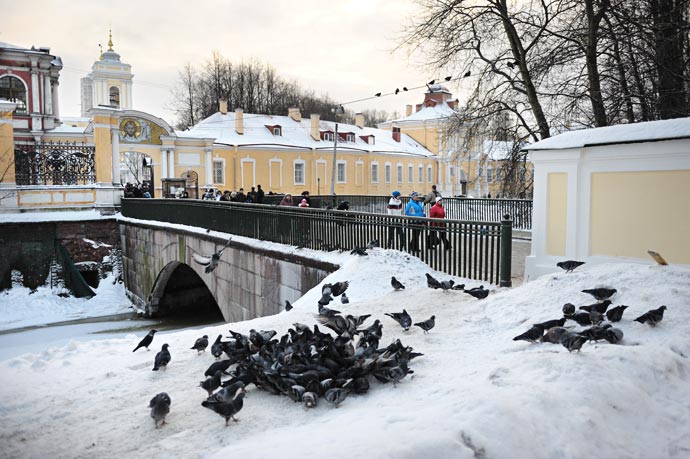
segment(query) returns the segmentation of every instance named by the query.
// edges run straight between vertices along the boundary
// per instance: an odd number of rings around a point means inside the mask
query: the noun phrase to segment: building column
[[[116,127],[111,127],[112,142],[112,185],[121,185],[120,168],[120,156],[119,133],[119,126],[114,126]]]
[[[57,80],[54,80],[52,84],[52,94],[53,114],[58,120],[60,116],[59,111],[59,99],[58,95],[59,93],[58,89],[59,83]]]
[[[168,150],[169,157],[168,164],[169,168],[168,177],[173,178],[175,177],[175,167],[174,152],[175,154],[174,148]]]
[[[212,158],[212,150],[208,148],[205,151],[205,171],[206,179],[205,184],[213,184]]]
[[[161,179],[168,178],[168,172],[167,159],[168,153],[166,148],[162,146],[160,154],[161,161],[160,162],[160,177]]]
[[[32,106],[30,112],[32,119],[31,131],[42,131],[42,124],[40,114],[41,111],[39,98],[40,90],[38,73],[38,69],[36,68],[37,62],[32,61],[31,78],[31,100]]]
[[[43,93],[44,97],[44,110],[45,114],[51,115],[53,114],[52,101],[52,97],[51,84],[50,77],[46,75],[43,76],[44,85],[44,89]]]
[[[2,177],[1,175],[0,188],[15,187],[14,147],[13,129],[13,112],[16,107],[16,103],[3,100],[0,103],[0,171],[6,171]],[[0,200],[1,205],[3,200]]]

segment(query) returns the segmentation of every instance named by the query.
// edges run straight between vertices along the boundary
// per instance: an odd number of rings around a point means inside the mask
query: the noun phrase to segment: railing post
[[[510,215],[506,214],[501,222],[500,245],[500,256],[499,279],[499,286],[504,287],[512,287],[511,276],[512,246],[512,222],[510,219]]]

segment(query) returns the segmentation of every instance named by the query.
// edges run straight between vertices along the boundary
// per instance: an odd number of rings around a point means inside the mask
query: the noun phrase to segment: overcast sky
[[[80,116],[79,78],[87,74],[99,54],[98,43],[107,49],[108,29],[112,26],[114,47],[124,62],[131,64],[134,77],[134,107],[173,122],[171,87],[175,84],[178,71],[188,62],[198,66],[216,50],[233,62],[253,58],[273,66],[281,76],[295,79],[302,87],[330,97],[342,103],[392,91],[397,87],[414,87],[445,75],[421,65],[421,57],[409,58],[405,51],[390,52],[397,46],[403,29],[418,7],[410,0],[295,0],[291,1],[241,0],[159,1],[151,0],[108,2],[88,0],[38,0],[24,1],[0,0],[3,19],[0,31],[0,41],[20,46],[49,46],[52,53],[61,57],[64,65],[60,80],[60,107],[62,116]],[[404,114],[405,105],[422,102],[424,92],[419,90],[346,106],[354,110],[379,109]],[[458,87],[452,85],[448,88],[458,96]]]

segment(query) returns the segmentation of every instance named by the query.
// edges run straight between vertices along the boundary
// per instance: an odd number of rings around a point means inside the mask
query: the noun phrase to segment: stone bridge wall
[[[209,256],[223,247],[225,240],[197,233],[136,223],[120,222],[120,228],[125,284],[131,300],[150,315],[157,315],[157,304],[155,296],[165,287],[157,284],[167,282],[167,277],[159,274],[169,271],[166,266],[182,263],[192,268],[200,277],[216,301],[226,321],[233,322],[277,313],[283,309],[285,300],[295,301],[339,266],[308,258],[255,248],[234,241],[226,248],[216,269],[211,273],[204,273],[204,267],[191,260],[194,253]]]

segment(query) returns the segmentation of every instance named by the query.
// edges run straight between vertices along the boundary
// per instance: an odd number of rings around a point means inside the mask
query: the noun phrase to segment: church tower
[[[132,84],[133,76],[130,65],[120,61],[120,55],[113,50],[112,32],[110,32],[107,52],[101,53],[99,60],[95,61],[89,74],[81,79],[81,90],[82,116],[88,116],[87,111],[94,107],[105,106],[120,109],[132,109]]]

